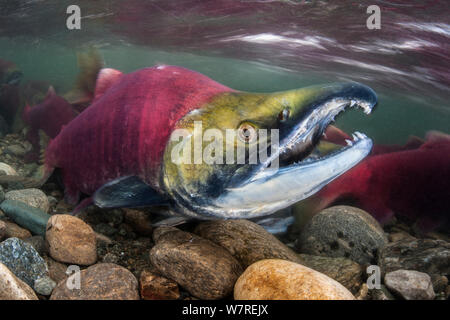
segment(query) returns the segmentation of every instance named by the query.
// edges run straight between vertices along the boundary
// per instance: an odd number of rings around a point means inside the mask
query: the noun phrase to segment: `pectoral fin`
[[[96,205],[102,208],[140,207],[159,205],[164,205],[168,203],[166,198],[165,198],[151,187],[148,185],[138,177],[134,176],[126,176],[128,177],[123,177],[110,181],[98,189],[93,196],[93,200]]]

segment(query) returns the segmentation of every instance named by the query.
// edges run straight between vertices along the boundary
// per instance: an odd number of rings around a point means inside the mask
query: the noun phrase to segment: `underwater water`
[[[15,259],[8,258],[9,238],[47,237],[50,246],[64,245],[64,231],[80,228],[86,233],[97,232],[97,244],[66,256],[56,249],[42,254],[64,264],[94,265],[95,262],[110,262],[124,267],[140,280],[140,293],[127,288],[111,289],[112,298],[221,299],[234,294],[234,298],[266,299],[237,288],[236,280],[249,265],[264,258],[280,258],[303,264],[335,279],[350,291],[318,294],[326,298],[348,299],[347,293],[360,299],[409,298],[389,287],[394,296],[378,290],[377,293],[364,294],[362,284],[368,276],[351,275],[352,269],[376,263],[385,273],[400,269],[416,270],[431,276],[436,291],[426,292],[411,299],[449,299],[448,267],[450,259],[448,217],[450,216],[450,12],[446,0],[402,0],[314,1],[314,0],[3,0],[0,4],[0,267],[2,262],[14,273]],[[96,77],[100,67],[119,69],[124,75],[153,65],[173,65],[196,71],[232,89],[252,93],[271,93],[336,82],[358,82],[374,90],[379,101],[369,116],[360,109],[347,110],[336,118],[336,126],[348,134],[362,132],[373,140],[373,153],[361,165],[283,213],[289,219],[269,220],[258,223],[275,234],[283,230],[280,241],[242,220],[236,226],[217,221],[217,225],[167,223],[196,234],[194,241],[201,251],[171,254],[163,242],[174,243],[187,235],[171,237],[153,233],[158,221],[149,218],[161,211],[146,208],[152,198],[153,204],[167,206],[156,201],[155,191],[127,192],[134,186],[130,183],[94,203],[106,203],[106,208],[137,194],[143,198],[115,209],[78,206],[81,199],[89,200],[97,188],[91,190],[91,180],[100,179],[104,167],[83,174],[83,167],[98,158],[82,155],[94,154],[101,149],[104,163],[113,163],[115,154],[104,151],[102,144],[83,147],[100,135],[110,145],[124,143],[123,151],[117,153],[120,162],[117,171],[132,172],[126,168],[126,153],[141,152],[143,145],[120,139],[123,133],[119,128],[62,135],[62,125],[50,116],[58,113],[70,119],[86,114],[78,127],[87,126],[90,118],[104,124],[113,119],[123,100],[110,98],[111,109],[88,113],[92,101],[98,101],[90,78]],[[220,180],[215,173],[206,183],[209,191],[202,194],[202,181],[189,182],[192,177],[182,170],[172,180],[185,185],[191,197],[201,199],[187,208],[202,216],[205,199],[219,195],[228,180]],[[44,150],[50,143],[36,133],[33,126],[59,132],[52,137],[56,150],[46,151],[47,160],[66,153],[69,160],[62,160],[74,173],[61,175],[58,166],[43,168]],[[25,114],[54,95],[47,91],[51,85],[59,97],[59,108],[75,108],[64,113],[59,109],[35,118],[33,125]],[[56,224],[50,216],[80,210],[83,222],[62,219],[62,235],[48,234],[46,223]],[[155,293],[141,287],[155,280],[147,273],[150,261],[167,279],[164,289]],[[286,177],[287,183],[274,182],[260,199],[277,199],[278,194],[300,186]],[[349,207],[330,211],[336,223],[310,218],[332,204],[353,205],[370,213],[369,216]],[[368,6],[377,5],[381,9],[380,29],[368,29]],[[81,11],[80,29],[70,29],[67,24],[72,14],[65,12],[70,5],[77,5]],[[122,96],[145,96],[141,78],[124,87]],[[175,264],[185,264],[181,273],[164,264],[163,252],[152,249],[159,245]],[[14,223],[26,234],[2,232],[2,221]],[[409,260],[392,263],[398,248],[410,250]],[[69,299],[71,294],[55,284],[52,298]],[[211,275],[210,282],[189,277],[190,270]],[[254,253],[225,238],[243,237]],[[26,281],[40,297],[51,295],[42,288]],[[201,269],[193,260],[204,253],[206,269]],[[102,59],[80,61],[80,51]],[[40,212],[7,201],[19,199]],[[96,72],[80,80],[80,68]],[[239,252],[235,258],[213,246],[223,246],[231,252]],[[351,262],[314,259],[323,255],[327,259],[342,257]],[[214,265],[222,265],[222,277],[215,277]],[[329,270],[347,268],[341,278]],[[302,299],[296,292],[280,299]],[[44,176],[48,180],[42,186],[35,183]],[[323,247],[310,243],[311,234]],[[308,176],[308,180],[322,179],[319,174]],[[153,86],[166,93],[156,79]],[[101,294],[83,297],[102,299]],[[145,209],[123,209],[122,207],[145,207]],[[293,213],[298,223],[291,227]],[[152,176],[153,167],[143,175]],[[80,235],[80,243],[88,238]]]

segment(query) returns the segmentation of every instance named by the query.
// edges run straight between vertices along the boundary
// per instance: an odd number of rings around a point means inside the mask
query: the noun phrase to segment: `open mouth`
[[[372,146],[372,140],[362,133],[356,132],[351,137],[331,125],[339,114],[349,108],[361,108],[366,114],[370,114],[377,102],[376,93],[368,87],[357,83],[337,84],[325,87],[325,94],[308,105],[291,126],[288,134],[284,134],[281,139],[279,145],[252,175],[249,179],[237,186],[230,187],[215,201],[215,205],[222,210],[227,210],[229,217],[251,218],[270,214],[295,203],[312,195],[329,183],[356,165],[370,153]],[[341,148],[323,155],[317,149],[321,141],[331,141],[338,142]],[[328,133],[334,134],[333,140],[329,137]]]
[[[362,144],[367,140],[371,140],[364,134],[359,132],[355,132],[350,136],[331,125],[339,114],[350,108],[361,108],[366,115],[371,113],[375,103],[355,98],[337,98],[323,104],[323,105],[313,111],[310,116],[300,123],[296,129],[287,137],[280,144],[278,151],[265,163],[265,167],[270,167],[274,161],[278,161],[280,167],[286,167],[290,165],[297,165],[314,161],[320,161],[323,157],[330,157]],[[319,142],[331,142],[335,145],[343,145],[340,149],[327,154],[323,156],[318,148]],[[330,140],[329,134],[332,136]]]

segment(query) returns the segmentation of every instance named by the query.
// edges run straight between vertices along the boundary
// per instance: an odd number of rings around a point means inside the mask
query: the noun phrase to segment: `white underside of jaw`
[[[267,215],[293,204],[314,194],[324,186],[356,165],[368,155],[372,146],[372,141],[362,133],[355,132],[353,136],[354,140],[346,147],[331,155],[321,159],[306,161],[277,169],[267,169],[255,176],[249,183],[237,188],[227,189],[227,192],[214,201],[215,210],[219,216],[230,218],[249,218]]]

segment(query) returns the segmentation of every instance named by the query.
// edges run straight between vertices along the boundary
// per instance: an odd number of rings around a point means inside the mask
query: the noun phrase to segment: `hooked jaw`
[[[215,214],[228,218],[250,218],[267,215],[286,207],[310,196],[317,192],[324,186],[356,165],[368,155],[372,147],[372,141],[364,134],[357,132],[353,133],[353,141],[346,139],[347,145],[338,151],[321,158],[315,159],[308,157],[324,133],[328,125],[334,121],[335,117],[349,107],[354,108],[359,107],[368,115],[377,103],[377,97],[373,90],[366,86],[356,83],[337,84],[326,87],[321,87],[318,96],[306,105],[300,106],[302,110],[287,133],[280,137],[280,142],[278,148],[272,152],[268,159],[255,170],[248,179],[229,188],[214,201]],[[273,162],[280,163],[280,167],[274,168]]]

